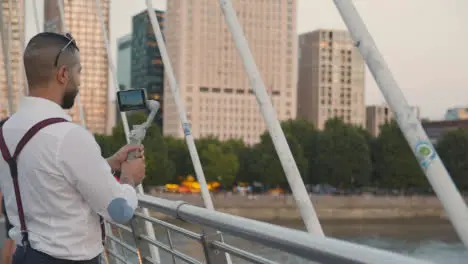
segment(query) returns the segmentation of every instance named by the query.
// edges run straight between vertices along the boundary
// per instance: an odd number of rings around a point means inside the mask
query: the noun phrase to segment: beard
[[[71,89],[67,89],[65,92],[63,97],[61,106],[62,108],[67,110],[72,108],[74,104],[75,99],[78,93],[78,88],[75,88]]]

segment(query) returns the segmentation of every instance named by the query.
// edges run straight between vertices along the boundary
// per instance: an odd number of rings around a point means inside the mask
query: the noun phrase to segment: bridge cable
[[[105,24],[100,0],[95,0],[95,5],[96,11],[99,21],[101,25],[101,31],[103,36],[103,40],[105,45],[108,61],[108,66],[111,72],[113,81],[113,85],[116,93],[120,89],[115,66],[113,62],[108,36],[107,28]],[[161,262],[158,248],[154,245],[150,245],[149,248],[151,255],[152,259],[158,263]],[[145,220],[145,229],[148,236],[152,239],[156,240],[156,238],[153,225],[149,222]],[[121,112],[122,121],[124,126],[124,130],[126,137],[128,143],[129,141],[129,129],[127,117],[125,113]],[[140,194],[144,194],[143,186],[141,184],[137,186],[137,192]],[[150,216],[147,208],[142,208],[142,213],[146,216]],[[141,262],[140,252],[136,244],[136,248],[139,256],[139,261]],[[136,232],[135,231],[132,227],[132,232]]]
[[[220,6],[227,24],[228,28],[232,35],[235,45],[243,63],[244,69],[248,76],[251,86],[260,108],[274,146],[279,158],[292,192],[294,198],[305,225],[309,233],[323,237],[325,236],[317,215],[303,181],[298,168],[278,119],[270,97],[269,97],[263,80],[251,52],[247,41],[232,4],[232,0],[219,0]]]
[[[184,131],[186,143],[188,147],[193,166],[194,166],[195,174],[200,185],[201,194],[205,207],[210,210],[215,211],[214,205],[211,196],[204,173],[197,149],[195,143],[194,138],[191,131],[191,127],[186,114],[186,110],[179,93],[179,88],[167,49],[162,32],[153,7],[151,0],[146,0],[147,11],[155,36],[158,48],[162,58],[165,73],[167,77],[174,101],[178,111],[183,131]],[[232,263],[230,255],[226,252],[226,260],[228,264]],[[224,242],[221,232],[217,232],[220,236],[221,241]]]
[[[32,1],[33,5],[33,12],[36,28],[36,32],[39,33],[41,32],[41,29],[39,19],[37,4],[37,1]],[[24,10],[26,10],[26,6],[24,3]]]
[[[453,181],[422,126],[413,108],[410,107],[397,82],[394,78],[384,59],[376,45],[364,22],[355,7],[352,1],[344,0],[334,0],[334,3],[350,33],[351,37],[368,67],[383,95],[395,116],[398,124],[404,136],[418,160],[421,167],[438,198],[439,198],[461,241],[468,249],[468,226],[466,221],[468,218],[468,212],[466,204],[462,196]]]

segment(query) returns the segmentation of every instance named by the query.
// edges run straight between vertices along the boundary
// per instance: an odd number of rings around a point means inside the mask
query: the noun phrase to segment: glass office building
[[[163,123],[162,121],[164,76],[164,68],[152,26],[146,10],[132,17],[132,29],[131,58],[131,88],[145,88],[149,99],[158,100],[161,104],[161,109],[155,120],[156,123],[162,127]],[[156,14],[161,30],[163,30],[164,12],[155,10]]]
[[[118,53],[117,54],[117,76],[120,88],[121,89],[127,89],[131,88],[131,54],[132,50],[131,48],[132,42],[132,38],[131,33],[122,37],[117,40]]]

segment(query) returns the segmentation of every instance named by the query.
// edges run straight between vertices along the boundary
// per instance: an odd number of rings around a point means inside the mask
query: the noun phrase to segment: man
[[[109,159],[104,159],[92,134],[78,125],[71,122],[71,117],[63,110],[72,108],[75,98],[79,91],[81,67],[79,49],[71,36],[52,33],[39,33],[31,39],[24,52],[24,64],[29,86],[29,96],[23,99],[17,112],[8,119],[0,130],[0,148],[4,159],[0,158],[0,187],[4,194],[6,209],[13,227],[8,233],[16,241],[17,247],[13,259],[14,264],[72,263],[95,264],[99,263],[99,257],[103,250],[99,214],[106,219],[121,223],[127,223],[131,218],[137,205],[137,197],[134,189],[143,179],[145,172],[142,150],[141,146],[125,146]],[[141,150],[136,160],[126,161],[128,151]],[[111,170],[121,172],[120,183],[115,180]]]

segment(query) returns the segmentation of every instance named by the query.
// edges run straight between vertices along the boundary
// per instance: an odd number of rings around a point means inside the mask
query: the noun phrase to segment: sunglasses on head
[[[58,61],[60,57],[60,56],[69,46],[73,44],[76,49],[79,50],[76,44],[76,42],[75,40],[70,33],[66,33],[66,34],[62,35],[69,40],[65,46],[60,50],[55,59],[54,66],[57,67],[58,65]]]

